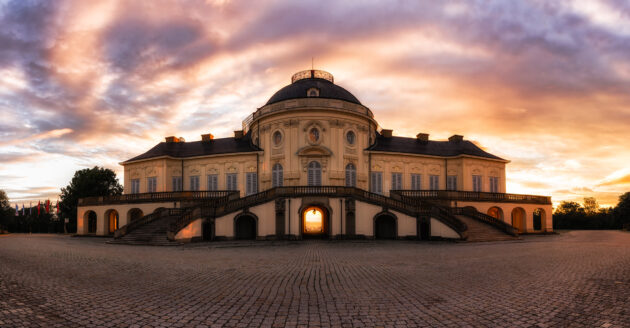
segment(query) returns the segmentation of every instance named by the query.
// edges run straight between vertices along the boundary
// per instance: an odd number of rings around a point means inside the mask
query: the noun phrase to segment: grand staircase
[[[154,215],[152,220],[148,220],[143,224],[138,224],[136,227],[125,234],[108,242],[112,244],[142,245],[165,246],[175,246],[183,244],[181,243],[172,241],[167,238],[167,232],[171,222],[177,217],[172,215],[168,215],[168,210],[166,215]],[[143,219],[150,216],[146,216],[141,219]]]
[[[351,198],[356,200],[399,211],[413,217],[431,216],[439,220],[457,232],[462,240],[469,241],[486,241],[509,240],[517,239],[518,235],[513,227],[508,224],[470,208],[451,208],[431,202],[421,201],[412,197],[389,197],[352,187],[322,186],[299,186],[295,187],[277,187],[255,194],[240,198],[229,195],[217,198],[211,201],[187,203],[185,208],[164,209],[145,216],[122,227],[115,232],[115,239],[109,243],[141,245],[177,245],[181,244],[172,240],[179,231],[195,220],[202,217],[215,218],[282,197],[322,196]]]
[[[487,223],[471,217],[464,215],[455,215],[455,217],[465,223],[468,227],[467,234],[468,238],[465,240],[468,242],[478,242],[495,241],[518,240],[518,236],[508,234],[504,231],[500,230],[496,227]]]

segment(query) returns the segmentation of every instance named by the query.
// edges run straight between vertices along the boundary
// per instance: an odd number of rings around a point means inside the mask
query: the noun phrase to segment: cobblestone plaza
[[[384,242],[366,241],[261,242],[241,243],[232,242],[204,243],[173,247],[130,246],[106,244],[107,238],[76,238],[54,235],[0,235],[0,327],[98,327],[315,326],[526,327],[630,327],[630,233],[611,231],[577,231],[548,236],[526,236],[520,241],[481,243],[434,243],[395,241]]]

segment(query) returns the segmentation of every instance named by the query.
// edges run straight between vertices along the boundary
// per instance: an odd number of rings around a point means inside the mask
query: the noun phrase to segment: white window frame
[[[279,163],[275,163],[272,169],[272,187],[282,187],[283,185],[283,166]]]
[[[372,173],[371,171],[371,176],[370,191],[374,193],[381,194],[382,194],[382,172],[378,171],[373,171]]]
[[[246,195],[249,195],[254,194],[258,192],[258,182],[257,173],[255,172],[247,172],[246,175]]]
[[[308,163],[307,176],[307,182],[308,186],[321,186],[322,184],[322,173],[321,164],[317,161],[312,161]]]
[[[182,191],[183,189],[182,177],[180,176],[172,176],[172,188],[173,192],[175,192]]]
[[[140,193],[140,179],[131,179],[131,194],[135,194]]]
[[[489,177],[490,187],[490,192],[497,193],[499,192],[499,177]]]
[[[390,190],[399,190],[403,189],[402,184],[402,173],[397,172],[393,172],[391,175],[391,186]]]
[[[440,189],[439,182],[439,175],[430,175],[429,178],[430,186],[430,190],[438,190]]]
[[[345,186],[348,187],[356,187],[356,166],[352,163],[348,163],[345,168]]]
[[[458,190],[457,189],[457,175],[448,175],[447,178],[447,190],[454,191]]]
[[[476,192],[482,192],[482,176],[480,175],[472,175],[473,185],[473,191]]]
[[[192,176],[190,176],[189,179],[190,186],[189,190],[194,191],[199,191],[200,189],[200,176],[196,175]]]
[[[216,174],[211,174],[207,175],[207,190],[212,191],[217,191],[218,189],[218,175]]]
[[[420,174],[411,174],[411,190],[421,190],[422,188],[421,181],[422,183],[422,175]]]
[[[238,185],[237,180],[238,182],[237,173],[227,173],[226,176],[226,189],[231,191],[235,191],[238,190]]]
[[[147,177],[147,191],[148,193],[157,192],[157,177]]]

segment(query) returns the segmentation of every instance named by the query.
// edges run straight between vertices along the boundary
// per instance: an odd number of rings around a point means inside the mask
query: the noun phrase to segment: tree
[[[15,214],[14,210],[11,206],[7,195],[4,190],[0,190],[0,231],[4,230],[8,230],[8,227],[12,220]]]
[[[595,197],[585,197],[584,200],[584,208],[585,212],[589,215],[593,215],[598,212],[599,209],[599,205]]]
[[[112,170],[96,166],[92,168],[76,171],[68,186],[61,189],[61,205],[60,203],[61,218],[68,218],[71,220],[67,231],[76,231],[77,207],[79,198],[102,196],[118,195],[122,194],[123,188],[118,181],[115,174]]]
[[[627,192],[620,196],[619,197],[619,201],[617,205],[614,210],[615,215],[618,221],[622,224],[626,224],[626,225],[630,224],[630,192]]]

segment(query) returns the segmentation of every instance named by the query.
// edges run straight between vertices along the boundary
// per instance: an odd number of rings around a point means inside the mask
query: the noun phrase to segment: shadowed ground
[[[0,327],[26,326],[185,327],[213,326],[366,326],[495,327],[500,326],[621,327],[630,325],[630,233],[611,231],[563,232],[556,236],[527,236],[523,241],[484,243],[352,242],[276,242],[195,244],[181,247],[158,247],[111,245],[102,238],[75,238],[53,235],[16,235],[0,236]]]

